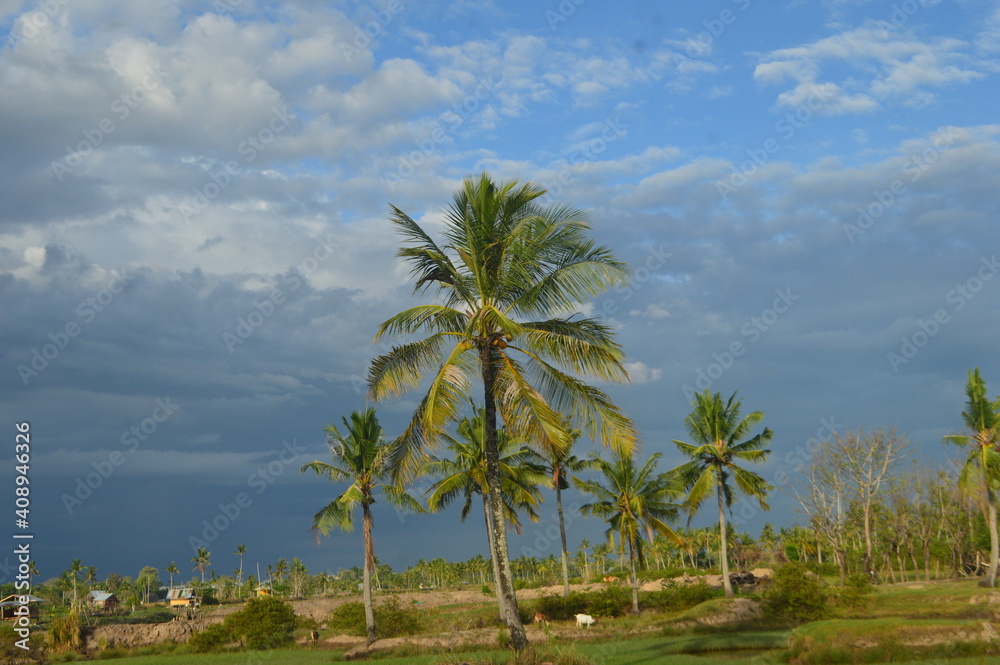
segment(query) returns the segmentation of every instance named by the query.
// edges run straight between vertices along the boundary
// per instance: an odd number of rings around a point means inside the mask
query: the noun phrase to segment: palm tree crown
[[[626,266],[584,236],[588,228],[581,211],[566,207],[544,208],[534,203],[545,191],[530,184],[494,183],[486,176],[466,180],[445,214],[445,245],[438,245],[414,220],[394,206],[392,220],[408,244],[398,252],[411,266],[417,293],[436,285],[441,302],[407,309],[381,324],[376,339],[386,335],[408,335],[426,330],[430,337],[396,347],[374,360],[369,375],[370,396],[377,400],[400,395],[418,386],[426,372],[434,372],[431,384],[396,452],[405,458],[442,436],[445,424],[456,416],[474,381],[483,371],[503,421],[514,437],[527,441],[539,441],[544,437],[567,443],[560,410],[566,410],[597,429],[603,442],[629,450],[636,437],[630,422],[605,393],[560,370],[559,366],[606,381],[627,381],[622,350],[613,340],[611,328],[595,318],[556,317],[520,323],[515,318],[551,317],[554,312],[573,311],[591,297],[626,281]]]
[[[427,502],[429,510],[436,511],[448,505],[461,496],[464,500],[460,519],[465,520],[472,508],[472,496],[479,494],[486,500],[489,491],[486,475],[485,434],[485,421],[483,409],[479,408],[472,417],[463,418],[456,427],[457,438],[444,434],[447,449],[452,453],[452,459],[434,459],[425,466],[423,473],[439,479],[429,489]],[[501,490],[506,520],[520,533],[522,527],[517,511],[524,511],[533,522],[538,520],[537,508],[541,499],[538,486],[546,482],[547,478],[538,455],[528,447],[520,444],[502,428],[497,432],[501,473]]]

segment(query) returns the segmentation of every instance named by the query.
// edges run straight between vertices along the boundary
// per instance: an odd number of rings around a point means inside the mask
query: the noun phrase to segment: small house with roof
[[[28,619],[33,622],[37,621],[39,614],[39,603],[44,602],[41,598],[28,594],[26,598],[21,597],[25,594],[14,594],[0,600],[0,617],[4,621],[17,621],[18,617],[23,616],[23,610],[18,610],[21,606],[26,604],[28,608]],[[23,604],[22,600],[28,601]]]
[[[119,602],[117,596],[113,593],[100,590],[92,590],[88,595],[87,602],[90,607],[106,612],[113,612],[117,609]]]
[[[168,590],[166,600],[169,607],[183,607],[196,606],[200,605],[200,599],[196,594],[194,588],[174,588]]]

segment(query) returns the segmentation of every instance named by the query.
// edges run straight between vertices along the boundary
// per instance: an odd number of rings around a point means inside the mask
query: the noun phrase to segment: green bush
[[[768,588],[763,595],[762,607],[766,616],[780,623],[799,624],[819,619],[825,615],[827,610],[827,592],[816,578],[808,575],[805,567],[798,563],[793,562],[778,568]]]
[[[572,620],[576,614],[586,612],[590,605],[591,595],[572,591],[568,596],[543,596],[537,600],[536,611],[544,615],[548,620],[555,621]]]
[[[689,584],[671,585],[659,591],[645,593],[640,596],[640,606],[661,611],[677,611],[690,608],[711,599],[722,597],[725,592],[720,588],[716,589],[711,587],[701,580],[695,584]]]
[[[243,609],[226,618],[225,625],[234,637],[241,638],[249,648],[260,650],[277,648],[292,642],[292,633],[296,626],[296,617],[291,605],[279,599],[271,597],[251,598]]]
[[[43,637],[32,631],[29,638],[28,644],[29,650],[24,650],[15,643],[23,639],[16,631],[13,625],[0,624],[0,662],[7,663],[46,663],[46,649]]]
[[[421,631],[420,615],[416,610],[401,607],[398,597],[392,596],[382,603],[374,606],[374,615],[377,637],[385,638],[416,634]],[[361,602],[352,601],[336,607],[329,615],[326,622],[328,627],[351,635],[364,637],[367,633],[364,606]]]
[[[188,643],[193,653],[206,653],[220,651],[226,645],[235,641],[235,638],[225,624],[213,624],[191,636]]]
[[[69,651],[79,651],[83,646],[83,635],[79,615],[74,613],[53,618],[50,626],[49,635],[53,648],[56,652]]]
[[[631,587],[621,586],[616,585],[607,587],[592,597],[587,607],[587,613],[599,617],[617,617],[625,615],[631,605]]]
[[[863,573],[856,573],[848,576],[845,580],[844,584],[839,593],[839,601],[843,606],[858,609],[862,608],[867,604],[868,596],[873,591],[873,587],[870,577]]]

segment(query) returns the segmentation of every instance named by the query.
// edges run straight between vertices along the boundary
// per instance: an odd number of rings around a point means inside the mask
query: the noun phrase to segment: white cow
[[[595,620],[592,616],[584,614],[577,614],[575,615],[577,626],[590,626],[594,624]]]

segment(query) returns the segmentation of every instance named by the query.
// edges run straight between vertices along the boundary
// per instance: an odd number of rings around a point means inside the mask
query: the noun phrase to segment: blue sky
[[[763,475],[796,482],[798,461],[832,429],[893,426],[906,433],[923,465],[945,465],[952,454],[939,439],[959,428],[966,371],[975,365],[997,386],[998,279],[1000,5],[996,2],[726,1],[691,3],[508,2],[253,2],[0,0],[0,193],[1,421],[33,425],[32,511],[37,563],[46,578],[78,556],[104,574],[186,562],[207,521],[227,525],[207,542],[221,573],[236,568],[235,545],[246,542],[251,563],[299,556],[314,571],[358,564],[359,536],[336,536],[317,547],[308,533],[309,517],[337,491],[297,472],[302,464],[325,454],[321,428],[364,404],[363,385],[378,323],[415,302],[387,216],[394,203],[433,231],[462,176],[482,172],[544,184],[551,200],[588,209],[594,235],[634,268],[632,284],[580,307],[612,324],[628,355],[631,385],[606,387],[640,428],[645,454],[662,451],[664,469],[681,461],[670,440],[681,437],[691,389],[739,390],[748,409],[762,409],[776,438]],[[464,558],[486,550],[478,524],[459,525],[456,513],[404,519],[380,507],[376,534],[379,556],[396,567],[432,557]],[[778,492],[771,514],[746,515],[744,529],[796,520],[792,499]],[[416,396],[378,406],[389,433],[398,432],[416,403]],[[602,531],[597,522],[576,520],[570,530],[571,546]],[[545,531],[545,523],[513,541],[514,555]],[[15,462],[8,451],[1,472],[11,479]],[[242,498],[239,517],[220,519]]]

